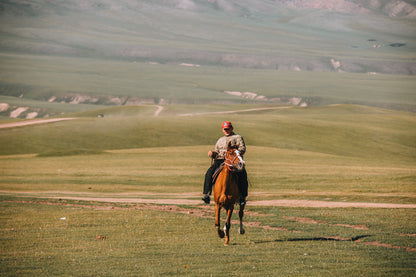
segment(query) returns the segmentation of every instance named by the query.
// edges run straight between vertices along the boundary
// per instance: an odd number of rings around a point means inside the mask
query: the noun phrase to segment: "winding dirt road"
[[[159,116],[162,111],[163,111],[164,107],[159,105],[155,106],[157,107],[157,109],[154,113],[155,118],[156,117]]]
[[[50,123],[69,120],[73,120],[77,118],[67,117],[69,118],[61,118],[43,119],[39,119],[23,121],[10,123],[0,124],[0,129],[12,128],[33,125]],[[197,113],[179,114],[179,116],[188,116],[200,115],[223,114],[227,114],[241,112],[248,112],[265,110],[284,109],[291,108],[288,106],[281,106],[277,107],[259,108],[241,110],[225,111],[215,112]],[[159,116],[164,109],[164,107],[160,105],[154,105],[158,109],[152,114],[156,117]]]
[[[213,112],[207,112],[195,113],[191,113],[179,114],[179,116],[187,116],[206,115],[227,114],[228,114],[244,112],[261,111],[268,110],[285,109],[292,108],[292,106],[279,106],[277,107],[258,108],[256,108],[240,110],[223,111]]]
[[[77,118],[54,118],[52,119],[43,119],[24,121],[10,123],[0,124],[0,129],[10,128],[26,126],[30,125],[34,125],[41,124],[57,122],[61,121],[72,120]]]
[[[39,119],[31,120],[16,122],[1,124],[0,125],[0,129],[12,128],[33,125],[43,124],[56,122],[77,119],[75,118],[69,117],[67,118],[61,118],[43,119]],[[157,108],[153,115],[156,117],[159,116],[162,111],[163,111],[164,107],[159,105],[156,105]]]
[[[326,208],[409,208],[416,209],[416,204],[405,204],[383,203],[348,202],[317,201],[309,200],[258,200],[256,201],[248,201],[246,205],[255,206],[269,206],[292,207],[303,207]],[[202,204],[202,200],[180,199],[156,199],[134,198],[104,198],[82,197],[74,197],[67,196],[63,197],[52,197],[55,198],[71,200],[93,201],[115,203],[129,203],[152,204],[186,205],[198,205]]]

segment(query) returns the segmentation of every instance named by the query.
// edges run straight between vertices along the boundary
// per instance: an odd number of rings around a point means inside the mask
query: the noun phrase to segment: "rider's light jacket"
[[[241,136],[233,132],[228,136],[224,136],[218,139],[218,140],[215,145],[215,149],[214,152],[216,152],[217,156],[216,155],[215,159],[224,159],[227,149],[228,143],[231,142],[231,146],[237,146],[238,144],[238,152],[239,150],[241,156],[243,156],[246,151],[246,148],[244,140]]]

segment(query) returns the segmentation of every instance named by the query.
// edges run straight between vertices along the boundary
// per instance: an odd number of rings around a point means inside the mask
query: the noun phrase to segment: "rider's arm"
[[[238,150],[242,156],[245,154],[246,150],[246,148],[244,140],[240,135],[237,139],[237,143],[239,147],[238,146]]]
[[[221,137],[217,142],[215,146],[215,150],[212,152],[215,152],[217,154],[217,158],[222,159],[224,158],[226,151],[226,139],[225,137]]]

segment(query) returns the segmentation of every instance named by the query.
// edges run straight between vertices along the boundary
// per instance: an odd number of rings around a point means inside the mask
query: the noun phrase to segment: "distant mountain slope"
[[[370,72],[411,75],[416,74],[415,58],[416,40],[414,33],[416,26],[414,1],[394,0],[327,0],[278,0],[274,1],[260,0],[158,0],[152,1],[118,0],[71,0],[59,1],[31,0],[0,1],[0,52],[9,53],[88,57],[164,63],[181,63],[303,71],[340,71],[365,73]]]
[[[337,0],[277,0],[275,1],[294,8],[310,8],[330,10],[335,11],[349,13],[361,13],[365,14],[374,13],[378,13],[392,17],[416,18],[416,1],[412,0]]]

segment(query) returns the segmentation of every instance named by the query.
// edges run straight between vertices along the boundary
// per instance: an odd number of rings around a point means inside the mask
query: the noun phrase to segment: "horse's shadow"
[[[301,238],[295,238],[281,239],[262,241],[254,241],[255,244],[269,243],[276,242],[288,242],[307,241],[351,241],[353,242],[365,237],[369,237],[372,235],[360,235],[362,236],[358,236],[350,238],[346,238],[328,237],[321,237]]]

